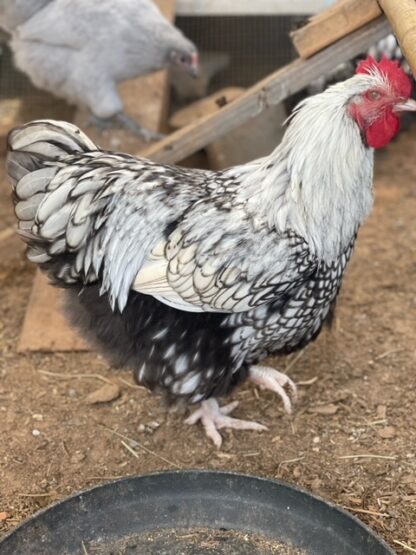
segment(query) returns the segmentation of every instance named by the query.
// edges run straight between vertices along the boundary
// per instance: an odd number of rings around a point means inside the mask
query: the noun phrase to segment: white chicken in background
[[[20,25],[26,22],[34,15],[41,10],[53,0],[0,0],[0,27],[9,33],[11,33]]]
[[[170,67],[195,75],[198,71],[198,54],[196,46],[164,17],[152,0],[54,0],[48,2],[37,0],[40,10],[34,11],[28,19],[26,8],[33,0],[20,0],[19,5],[24,13],[25,22],[13,28],[10,44],[17,67],[29,76],[36,86],[66,100],[72,104],[89,109],[93,116],[93,122],[100,128],[116,126],[123,127],[146,141],[158,139],[160,135],[143,127],[123,111],[123,103],[117,88],[120,82]],[[12,11],[13,1],[3,1],[4,11],[8,10],[9,19],[18,15]]]
[[[296,395],[295,383],[281,371],[259,365],[267,355],[295,352],[316,338],[334,306],[359,228],[373,207],[373,149],[385,147],[400,131],[400,114],[416,109],[410,78],[395,61],[369,59],[361,63],[355,76],[303,101],[294,112],[281,144],[266,158],[218,172],[168,166],[125,155],[102,151],[74,126],[63,122],[35,121],[13,131],[9,137],[8,173],[12,181],[20,236],[28,244],[27,257],[39,265],[56,285],[66,288],[73,322],[112,359],[133,369],[138,382],[173,399],[201,405],[186,421],[191,424],[201,420],[207,434],[220,447],[220,428],[263,430],[264,425],[230,417],[236,402],[220,407],[217,398],[226,395],[247,378],[279,394],[287,411],[291,410],[290,394]]]

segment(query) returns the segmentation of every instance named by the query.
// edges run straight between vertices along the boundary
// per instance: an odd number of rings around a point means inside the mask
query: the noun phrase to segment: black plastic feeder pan
[[[297,488],[280,482],[239,474],[205,471],[178,471],[128,478],[91,489],[58,503],[30,518],[0,542],[0,555],[219,555],[383,555],[394,554],[393,550],[357,519],[348,513]]]

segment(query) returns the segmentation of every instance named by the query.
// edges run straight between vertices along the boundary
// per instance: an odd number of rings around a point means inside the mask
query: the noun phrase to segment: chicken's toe
[[[279,395],[283,402],[285,409],[288,413],[292,413],[292,401],[287,393],[285,389],[286,386],[290,389],[293,401],[297,401],[297,389],[296,385],[287,375],[269,367],[261,366],[251,366],[249,375],[251,380],[252,381],[261,387],[273,391]]]
[[[269,429],[265,426],[256,422],[238,419],[228,416],[238,405],[238,400],[221,407],[220,407],[216,399],[212,398],[202,402],[200,407],[185,420],[185,423],[190,425],[194,424],[200,420],[204,428],[206,434],[219,449],[222,443],[222,438],[218,431],[223,428],[228,428],[242,430],[248,430],[261,431]]]

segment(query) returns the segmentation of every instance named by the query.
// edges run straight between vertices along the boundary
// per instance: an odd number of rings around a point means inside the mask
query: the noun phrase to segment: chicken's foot
[[[102,118],[92,115],[88,123],[89,126],[94,126],[101,132],[112,129],[119,128],[123,128],[147,143],[160,140],[164,138],[163,134],[151,130],[144,127],[131,117],[122,112],[110,118]]]
[[[223,428],[229,428],[241,430],[249,430],[260,431],[267,430],[267,427],[259,423],[233,418],[228,415],[239,405],[237,400],[221,407],[215,398],[211,398],[201,402],[200,408],[190,415],[185,421],[186,424],[192,425],[201,420],[203,426],[206,434],[219,449],[222,443],[222,438],[218,431]]]
[[[146,128],[144,127],[134,119],[123,112],[121,112],[114,117],[115,120],[120,126],[143,140],[147,143],[163,139],[165,135]]]

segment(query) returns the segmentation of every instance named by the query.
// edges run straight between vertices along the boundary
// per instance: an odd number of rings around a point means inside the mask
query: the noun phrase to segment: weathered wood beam
[[[238,98],[215,113],[202,118],[190,125],[172,134],[167,138],[157,143],[144,151],[139,154],[162,163],[176,163],[211,143],[230,131],[258,115],[268,106],[277,104],[306,86],[315,79],[326,73],[341,63],[350,59],[363,52],[379,40],[391,32],[391,28],[385,17],[381,17],[324,50],[308,60],[302,60],[298,59],[267,77],[249,89]]]
[[[404,54],[412,70],[414,75],[416,75],[416,4],[415,0],[379,0],[379,4],[390,22]]]
[[[292,41],[301,58],[308,58],[325,48],[375,19],[382,14],[380,7],[377,0],[339,0],[335,5],[311,18],[308,24],[291,33]]]
[[[324,10],[327,5],[327,0],[291,0],[289,3],[288,0],[239,0],[238,2],[235,0],[177,0],[177,15],[184,16],[226,16],[230,15],[237,16],[262,15],[285,15],[304,14],[308,15]]]
[[[18,352],[35,351],[45,352],[62,351],[84,351],[90,348],[74,328],[69,325],[64,314],[64,292],[51,286],[46,276],[37,269],[18,345]]]

